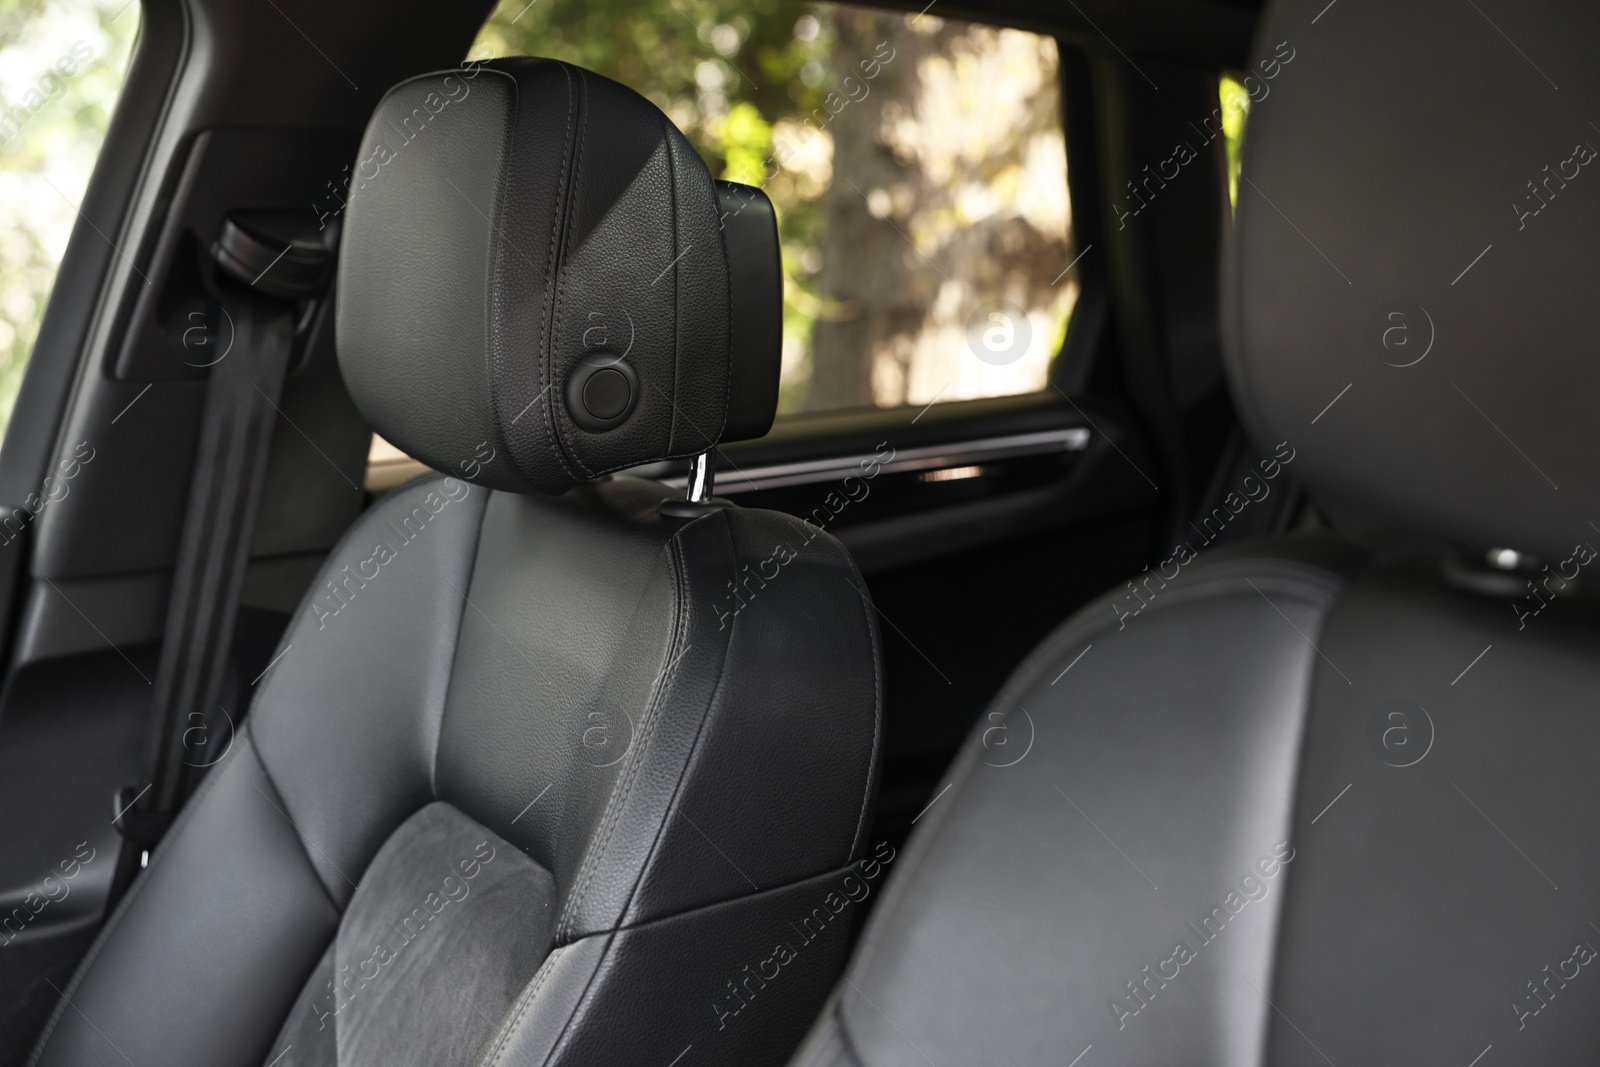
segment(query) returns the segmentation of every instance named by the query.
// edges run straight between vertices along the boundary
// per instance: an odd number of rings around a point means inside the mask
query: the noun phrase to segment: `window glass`
[[[0,0],[0,433],[10,419],[25,367],[37,335],[42,315],[123,80],[139,20],[139,5],[133,0]]]
[[[471,58],[530,53],[563,59],[610,76],[651,98],[692,139],[716,177],[762,186],[776,206],[784,249],[785,334],[779,414],[869,406],[891,407],[1043,390],[1077,294],[1056,47],[1051,37],[936,17],[785,0],[590,0],[584,3],[503,0],[479,34]]]

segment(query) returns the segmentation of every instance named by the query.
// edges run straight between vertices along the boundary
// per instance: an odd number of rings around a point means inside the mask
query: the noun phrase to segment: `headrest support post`
[[[710,502],[714,491],[714,465],[712,461],[712,450],[708,449],[692,457],[687,485],[686,498],[690,503],[705,504]]]

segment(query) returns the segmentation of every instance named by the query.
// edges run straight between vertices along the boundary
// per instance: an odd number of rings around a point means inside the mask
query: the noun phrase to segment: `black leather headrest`
[[[1564,561],[1579,541],[1600,541],[1600,417],[1600,127],[1600,70],[1591,53],[1600,36],[1600,5],[1548,2],[1480,9],[1452,0],[1327,5],[1327,0],[1286,0],[1272,7],[1256,45],[1257,81],[1268,89],[1249,114],[1224,298],[1234,390],[1259,445],[1288,441],[1297,451],[1292,470],[1335,510],[1438,535],[1478,548],[1499,545]]]
[[[697,152],[657,108],[631,90],[585,70],[550,60],[510,59],[411,79],[388,91],[368,126],[352,177],[339,274],[338,348],[345,384],[378,433],[434,468],[471,475],[493,489],[558,492],[601,474],[649,461],[693,455],[718,441],[765,434],[775,411],[781,335],[781,278],[772,208],[760,191],[714,182]]]

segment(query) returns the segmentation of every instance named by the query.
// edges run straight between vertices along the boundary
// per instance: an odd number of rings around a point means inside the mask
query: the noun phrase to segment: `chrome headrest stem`
[[[687,486],[686,500],[693,503],[707,503],[712,499],[714,488],[714,466],[712,460],[712,450],[708,449],[694,457],[691,461]]]

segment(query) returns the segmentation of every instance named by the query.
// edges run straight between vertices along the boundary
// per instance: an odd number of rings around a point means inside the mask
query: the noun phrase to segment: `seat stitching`
[[[75,993],[94,962],[149,879],[156,866],[165,856],[183,828],[191,820],[201,801],[215,786],[224,768],[239,757],[227,758],[227,762],[215,767],[169,829],[162,842],[150,855],[148,866],[129,888],[74,974],[34,1047],[24,1067],[35,1067],[66,1010],[71,996]],[[242,731],[245,735],[243,747],[254,747],[252,726],[247,720]]]
[[[727,680],[727,664],[738,625],[736,617],[729,629],[728,638],[724,646],[722,662],[719,666],[717,682],[702,711],[699,725],[681,766],[664,814],[642,863],[639,875],[635,880],[619,918],[619,928],[624,928],[621,924],[636,897],[649,865],[656,855],[667,831],[667,819],[682,793],[685,778],[698,752],[713,711],[717,706]],[[680,554],[682,549],[675,536],[671,543]],[[722,518],[726,526],[726,513],[717,512]],[[685,596],[682,600],[687,604],[689,598]]]
[[[874,684],[873,736],[869,761],[866,770],[866,780],[863,784],[863,798],[857,826],[847,859],[855,857],[865,835],[867,814],[872,798],[872,783],[877,765],[882,724],[882,706],[883,698],[882,675],[878,641],[871,613],[868,609],[867,594],[864,583],[855,587],[858,594],[857,601],[871,646],[871,656],[873,664]]]
[[[1244,579],[1252,575],[1291,594],[1308,595],[1329,607],[1340,590],[1350,584],[1329,571],[1313,565],[1265,561],[1231,562],[1215,565],[1221,573],[1197,575],[1193,583],[1174,590],[1172,597],[1152,606],[1152,610],[1165,610],[1219,593],[1242,593],[1251,588]],[[1121,597],[1114,589],[1083,607],[1047,637],[1016,671],[985,710],[1007,710],[1047,672],[1053,656],[1086,637],[1107,631],[1114,620],[1089,620],[1088,613]],[[931,851],[926,847],[912,850],[859,943],[848,972],[863,975],[880,950],[900,901],[896,887],[916,883]],[[979,762],[982,747],[973,745],[969,734],[951,768],[952,796],[928,815],[927,823],[907,845],[936,838],[943,825],[961,805],[956,803]]]
[[[589,118],[587,77],[583,68],[572,68],[577,71],[582,102],[577,109],[582,116],[573,146],[577,152],[568,173],[558,223],[560,256],[554,269],[555,297],[551,314],[550,349],[553,353],[562,307],[565,301],[566,279],[562,267],[568,250],[577,191],[581,186],[585,144]],[[574,464],[585,479],[595,477],[568,440],[561,418],[550,418],[549,423],[570,475]],[[551,381],[553,385],[555,369],[551,358]],[[569,132],[571,127],[571,112],[569,103]],[[541,345],[541,357],[546,346]]]
[[[558,1054],[575,1020],[588,1000],[596,978],[605,967],[617,941],[617,934],[625,930],[645,929],[674,921],[684,916],[711,911],[731,903],[747,901],[758,897],[778,894],[809,882],[833,875],[846,874],[854,868],[851,863],[763,890],[689,908],[684,911],[638,923],[633,926],[599,933],[590,936],[607,938],[607,943],[586,982],[584,988],[552,1046],[550,1055],[546,1058],[545,1063]],[[498,1067],[497,1063],[489,1067]]]
[[[430,763],[429,792],[434,800],[439,800],[438,781],[438,760],[443,738],[451,691],[450,682],[460,650],[468,601],[465,592],[458,610],[455,631],[455,638],[449,663],[446,669],[446,685],[439,717],[439,726],[434,738]],[[493,491],[484,487],[483,492],[489,496],[478,514],[478,531],[472,545],[472,558],[466,569],[465,586],[470,592],[472,579],[475,574],[477,561],[481,553],[483,530],[489,504],[492,500]]]
[[[557,928],[559,937],[571,937],[574,931],[577,914],[610,843],[644,761],[647,750],[661,719],[660,709],[669,686],[665,677],[650,698],[645,715],[648,725],[639,739],[638,750],[630,760],[617,789],[612,792],[602,819],[603,832],[599,843],[585,857],[583,874],[576,891],[565,906]],[[673,574],[675,607],[673,626],[667,649],[669,660],[683,636],[687,600],[683,588],[683,569],[676,547],[679,530],[667,543],[667,558]]]
[[[672,408],[668,427],[667,452],[669,456],[676,454],[676,439],[679,410],[677,402],[681,394],[679,384],[682,368],[683,341],[682,332],[680,271],[673,271],[672,324],[673,343],[672,396],[668,398]],[[667,160],[667,202],[670,218],[667,230],[671,243],[670,251],[675,257],[668,266],[669,271],[683,256],[678,253],[679,237],[679,215],[677,199],[677,162],[671,137],[663,125],[657,125],[663,135]]]
[[[502,141],[503,152],[501,169],[490,206],[496,217],[489,220],[491,251],[488,280],[491,289],[497,286],[507,257],[505,248],[509,243],[500,220],[508,197],[514,152],[513,143],[520,112],[520,93],[515,77],[504,71],[495,70],[490,72],[504,78],[510,86],[507,96],[508,115]],[[489,430],[500,449],[508,455],[515,475],[521,477],[522,473],[506,426],[502,425],[503,405],[498,387],[503,361],[498,357],[496,343],[496,300],[485,299],[483,310],[485,359],[483,370],[485,376],[484,391],[491,417]],[[505,244],[495,244],[497,235]]]
[[[650,725],[642,738],[639,752],[630,761],[619,791],[612,793],[603,822],[603,832],[600,844],[586,859],[584,877],[578,891],[564,910],[564,935],[569,937],[573,935],[578,910],[607,851],[633,786],[633,782],[643,761],[649,738],[653,737],[660,720],[659,708],[667,688],[667,679],[663,677],[662,684],[651,696],[651,705],[646,709]],[[669,660],[683,634],[683,620],[687,598],[683,593],[683,579],[681,561],[676,551],[676,537],[666,544],[668,560],[673,573],[675,606],[673,630],[667,649]]]
[[[509,1046],[510,1041],[517,1031],[524,1016],[554,968],[555,955],[562,950],[556,946],[546,957],[530,985],[520,997],[513,1017],[491,1051],[494,1057],[490,1067],[499,1067]]]
[[[541,306],[539,337],[535,352],[535,359],[541,385],[541,395],[547,395],[553,383],[553,372],[546,357],[547,340],[553,342],[553,305],[548,316]],[[543,412],[546,429],[556,447],[552,450],[568,476],[577,480],[577,475],[568,461],[551,399],[546,401]],[[553,213],[549,248],[546,265],[546,282],[555,277],[560,232],[563,218],[563,205],[559,204]],[[575,101],[571,70],[566,63],[557,63],[567,80],[568,98],[568,111],[563,140],[564,148],[571,143]]]

